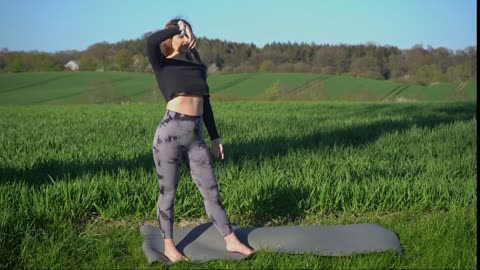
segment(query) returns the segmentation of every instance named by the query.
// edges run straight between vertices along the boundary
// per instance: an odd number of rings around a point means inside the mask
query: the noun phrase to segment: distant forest
[[[464,49],[454,51],[445,47],[434,48],[417,44],[408,49],[400,49],[394,46],[380,46],[374,43],[355,45],[340,44],[334,45],[325,44],[321,45],[304,43],[282,43],[274,42],[259,48],[253,44],[232,42],[217,39],[197,38],[197,48],[210,74],[221,73],[289,72],[308,73],[317,73],[333,75],[342,75],[383,80],[394,80],[399,82],[426,85],[437,82],[458,82],[472,79],[476,79],[477,67],[477,51],[476,46],[471,46]],[[67,62],[74,60],[79,64],[80,70],[89,71],[106,71],[151,72],[151,68],[146,57],[146,39],[151,33],[144,34],[141,38],[113,43],[102,42],[91,45],[84,51],[73,50],[50,53],[35,51],[10,51],[4,48],[0,52],[0,73],[55,71],[63,71]]]

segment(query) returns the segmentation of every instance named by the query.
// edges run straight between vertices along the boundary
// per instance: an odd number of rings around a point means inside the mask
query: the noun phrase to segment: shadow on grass
[[[468,121],[476,118],[476,103],[456,103],[445,106],[435,106],[426,111],[418,105],[393,107],[383,104],[378,105],[374,104],[363,107],[355,115],[368,118],[374,110],[383,110],[390,115],[406,115],[408,119],[376,121],[371,123],[342,128],[326,132],[320,131],[306,135],[301,138],[288,138],[281,136],[281,129],[278,136],[247,142],[232,143],[224,146],[228,149],[228,160],[239,162],[246,159],[258,159],[284,155],[293,150],[311,149],[338,146],[360,147],[375,141],[383,135],[394,132],[403,132],[415,126],[421,128],[434,128],[440,125],[448,124],[460,121]],[[144,153],[133,159],[113,159],[94,162],[79,162],[51,160],[37,163],[31,168],[20,169],[0,167],[0,179],[1,183],[16,182],[23,182],[28,185],[38,185],[47,184],[53,181],[68,181],[84,175],[94,175],[100,173],[114,173],[120,170],[136,170],[141,169],[154,172],[154,164],[151,149],[145,149]],[[303,196],[301,191],[299,197]],[[280,197],[286,194],[279,194]]]
[[[252,204],[256,206],[250,209],[249,210],[249,215],[242,217],[243,222],[247,222],[252,226],[257,226],[261,227],[282,224],[284,224],[305,218],[307,214],[307,205],[299,203],[303,200],[307,199],[311,194],[311,190],[307,188],[288,185],[277,185],[270,182],[269,185],[260,187],[256,194],[262,194],[262,196],[254,196]]]
[[[375,105],[367,106],[355,115],[365,118],[373,115],[372,111],[388,108],[388,114],[393,116],[400,115],[407,116],[401,119],[390,120],[390,119],[377,121],[369,123],[364,123],[343,128],[338,128],[332,131],[318,131],[304,136],[300,139],[293,139],[282,136],[280,129],[278,135],[264,140],[259,140],[248,142],[234,142],[225,146],[228,150],[229,159],[235,162],[243,161],[245,158],[252,159],[286,155],[289,151],[294,150],[326,148],[336,146],[357,147],[361,147],[373,142],[386,134],[407,131],[413,127],[433,129],[437,126],[451,124],[455,122],[469,121],[476,118],[476,104],[470,103],[451,105],[448,107],[435,107],[430,110],[423,110],[418,105],[406,106],[395,108],[389,108],[388,105]],[[295,128],[294,123],[291,128]]]

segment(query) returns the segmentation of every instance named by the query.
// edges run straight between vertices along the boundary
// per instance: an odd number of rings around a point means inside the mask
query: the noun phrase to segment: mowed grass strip
[[[408,100],[430,100],[435,101],[448,100],[469,101],[476,100],[476,80],[471,80],[458,83],[440,83],[434,84],[430,86],[411,86],[407,88],[396,96],[398,98],[402,97]]]
[[[477,154],[476,103],[405,103],[239,102],[213,102],[217,123],[225,145],[226,161],[214,161],[224,206],[233,223],[242,226],[337,224],[372,222],[385,226],[398,234],[405,250],[403,255],[386,253],[333,258],[310,255],[288,255],[263,251],[251,259],[238,262],[220,261],[201,265],[207,268],[293,268],[297,267],[342,268],[476,268],[476,158]],[[0,215],[0,265],[5,268],[147,268],[141,249],[139,228],[144,222],[154,220],[158,189],[151,149],[154,132],[164,112],[162,105],[131,105],[45,106],[0,107],[0,182],[0,202],[3,206]],[[177,224],[182,220],[207,220],[201,196],[187,173],[183,169],[177,195],[175,210]],[[181,263],[177,267],[199,267],[190,263]]]
[[[161,97],[156,83],[153,74],[117,72],[39,72],[35,73],[0,74],[0,104],[5,105],[25,105],[48,104],[81,104],[104,103],[139,102],[151,102],[153,97],[156,101],[160,101]]]
[[[211,92],[212,100],[220,101],[243,100],[301,100],[310,101],[314,100],[331,101],[379,101],[385,99],[391,101],[476,101],[476,80],[454,83],[436,83],[430,86],[419,86],[398,83],[390,81],[306,73],[251,73],[249,74],[212,74],[207,77]],[[0,105],[64,104],[109,104],[132,103],[160,103],[165,102],[159,90],[153,73],[103,72],[42,72],[38,73],[0,74]]]

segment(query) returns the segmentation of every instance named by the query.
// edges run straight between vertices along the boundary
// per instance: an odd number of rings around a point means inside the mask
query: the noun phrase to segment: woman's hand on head
[[[195,48],[196,44],[196,39],[190,26],[187,23],[185,31],[187,36],[188,36],[189,42],[189,48],[191,49]]]
[[[220,160],[224,160],[224,151],[223,146],[219,137],[218,139],[216,139],[211,142],[212,147],[212,152],[215,157],[220,158],[222,159]]]
[[[180,32],[181,30],[180,35],[182,35],[182,38],[187,37],[188,47],[191,49],[195,48],[196,44],[196,39],[191,27],[189,24],[182,20],[180,20],[177,22]]]

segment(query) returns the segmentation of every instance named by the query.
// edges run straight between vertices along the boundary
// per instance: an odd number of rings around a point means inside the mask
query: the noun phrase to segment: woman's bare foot
[[[226,250],[230,252],[236,252],[246,255],[252,254],[251,253],[254,251],[239,241],[235,234],[233,233],[231,233],[231,234],[225,237],[224,237],[226,244]]]
[[[172,239],[165,239],[164,242],[165,244],[164,255],[169,258],[168,259],[174,263],[183,260],[188,261],[188,258],[187,258],[178,251],[174,244]]]

